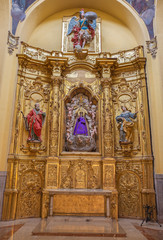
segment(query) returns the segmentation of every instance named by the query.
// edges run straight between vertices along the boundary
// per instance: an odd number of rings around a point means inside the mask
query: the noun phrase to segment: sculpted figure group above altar
[[[79,19],[76,17],[75,16],[71,18],[68,28],[68,29],[67,35],[71,35],[69,34],[74,33],[74,35],[72,39],[70,40],[74,43],[73,44],[74,49],[80,50],[80,49],[84,48],[86,44],[91,42],[93,39],[95,34],[96,24],[97,14],[93,12],[89,12],[85,13],[84,10],[85,9],[82,9],[79,14]]]

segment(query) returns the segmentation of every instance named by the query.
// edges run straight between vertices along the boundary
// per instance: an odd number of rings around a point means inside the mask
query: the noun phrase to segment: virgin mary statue
[[[85,117],[84,119],[83,114],[81,111],[80,115],[81,116],[77,118],[76,124],[75,126],[73,135],[83,135],[88,136],[88,132]]]

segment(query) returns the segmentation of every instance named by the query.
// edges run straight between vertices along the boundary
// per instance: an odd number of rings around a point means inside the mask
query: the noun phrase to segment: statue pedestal
[[[126,156],[130,156],[131,153],[133,148],[133,143],[132,142],[128,143],[129,142],[124,143],[126,142],[121,142],[120,145],[122,149],[123,154]]]
[[[31,142],[33,141],[29,142],[31,141],[26,142],[28,143],[30,153],[31,152],[39,152],[40,151],[41,143],[42,142],[36,141],[38,142],[35,141]]]
[[[82,60],[86,58],[88,54],[88,50],[86,49],[78,49],[80,50],[76,49],[75,48],[75,52],[74,50],[75,56],[78,58],[76,59]]]

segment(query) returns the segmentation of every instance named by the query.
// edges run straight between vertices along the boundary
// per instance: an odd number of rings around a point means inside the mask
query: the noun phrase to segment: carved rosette
[[[53,89],[51,99],[52,104],[51,109],[51,126],[50,130],[51,134],[50,143],[50,155],[52,156],[56,156],[57,154],[58,147],[58,143],[59,125],[59,94],[60,86],[62,82],[62,77],[53,77],[52,80]]]

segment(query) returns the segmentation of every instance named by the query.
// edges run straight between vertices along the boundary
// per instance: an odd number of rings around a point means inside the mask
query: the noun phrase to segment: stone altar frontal
[[[59,189],[53,190],[51,189],[47,192],[49,192],[50,198],[50,216],[57,215],[70,215],[91,216],[103,216],[110,217],[110,209],[109,198],[111,195],[111,191],[107,190],[97,189]]]
[[[22,43],[21,53],[17,55],[19,66],[17,80],[17,87],[11,146],[8,158],[8,171],[3,208],[3,220],[9,220],[17,218],[36,217],[46,217],[59,214],[70,215],[84,215],[105,216],[113,218],[126,217],[140,218],[144,216],[143,205],[155,206],[155,194],[153,186],[153,158],[151,152],[148,109],[145,76],[145,66],[146,60],[143,54],[143,49],[140,45],[134,49],[113,54],[90,52],[86,49],[73,52],[50,52]],[[42,112],[47,114],[41,130],[41,141],[28,140],[29,134],[25,126],[25,118],[34,106],[38,102]],[[115,118],[122,113],[122,106],[133,114],[137,113],[137,117],[133,120],[130,132],[130,141],[120,142],[120,130]],[[123,131],[127,134],[128,129],[123,126]]]

